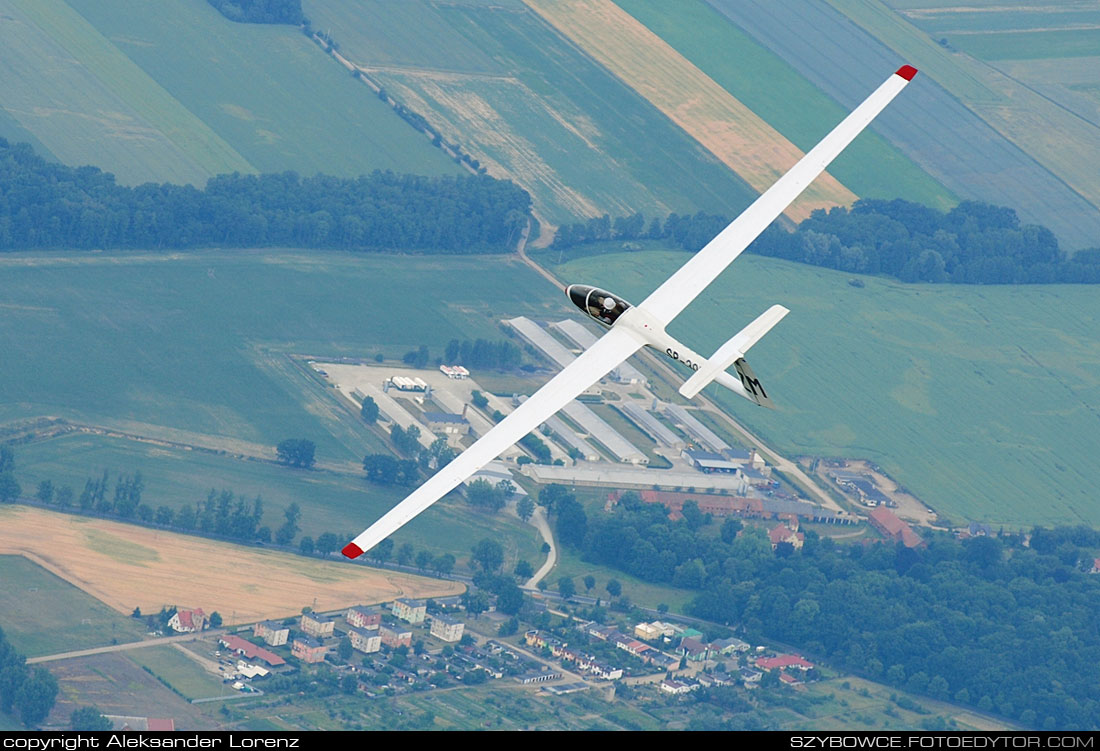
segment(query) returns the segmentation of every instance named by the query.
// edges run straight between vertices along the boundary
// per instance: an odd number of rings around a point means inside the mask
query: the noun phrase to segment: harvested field
[[[696,139],[756,190],[763,192],[799,159],[803,152],[659,37],[609,0],[527,0],[529,5],[547,21],[591,55]],[[828,173],[818,179],[785,213],[796,221],[806,218],[813,209],[850,204],[857,197]]]
[[[360,603],[380,602],[402,596],[427,597],[458,594],[465,588],[461,584],[319,560],[139,527],[117,522],[73,516],[22,506],[0,508],[0,554],[21,554],[117,610],[128,614],[136,606],[147,612],[158,611],[163,604],[202,608],[207,612],[220,611],[227,625],[292,615],[308,604],[321,612]]]

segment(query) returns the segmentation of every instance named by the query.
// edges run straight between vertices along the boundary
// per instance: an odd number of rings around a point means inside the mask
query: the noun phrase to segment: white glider
[[[728,266],[819,175],[916,75],[916,69],[906,64],[893,74],[769,189],[641,303],[635,307],[614,294],[592,287],[572,284],[566,291],[571,300],[591,317],[610,329],[605,335],[475,443],[401,501],[343,549],[344,556],[354,559],[381,542],[538,426],[643,346],[650,346],[693,370],[679,392],[690,399],[712,381],[761,406],[773,407],[768,394],[746,362],[744,354],[787,314],[788,309],[776,304],[725,343],[707,360],[667,335],[664,328]],[[725,371],[733,365],[739,377],[735,378]]]

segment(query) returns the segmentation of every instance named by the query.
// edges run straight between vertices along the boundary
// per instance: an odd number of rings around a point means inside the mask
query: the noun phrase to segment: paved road
[[[526,589],[536,589],[538,582],[548,575],[556,564],[557,556],[557,551],[555,542],[543,508],[537,505],[529,523],[535,525],[545,542],[550,546],[546,561],[534,575],[522,586]]]
[[[222,634],[226,633],[226,629],[214,629],[197,633],[150,639],[142,641],[74,651],[30,658],[25,662],[33,664],[121,651],[179,643]]]

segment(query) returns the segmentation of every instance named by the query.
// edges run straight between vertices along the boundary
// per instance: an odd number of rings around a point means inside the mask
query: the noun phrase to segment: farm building
[[[655,441],[667,447],[682,449],[686,443],[683,437],[676,434],[641,406],[633,402],[625,402],[616,408],[651,437]]]
[[[252,660],[262,660],[272,667],[276,667],[286,664],[283,658],[272,652],[256,645],[236,635],[224,635],[219,638],[219,643],[229,651]]]
[[[720,453],[729,450],[730,446],[684,408],[674,404],[664,404],[661,409],[664,415],[699,443],[703,447],[713,452]]]

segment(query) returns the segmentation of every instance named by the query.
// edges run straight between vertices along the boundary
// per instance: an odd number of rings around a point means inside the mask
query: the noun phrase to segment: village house
[[[781,543],[788,543],[792,545],[795,550],[799,550],[803,547],[805,537],[803,533],[791,529],[786,525],[780,524],[768,531],[772,549],[776,550]]]
[[[400,627],[391,628],[385,625],[381,625],[378,630],[381,639],[381,643],[391,648],[395,648],[401,646],[411,646],[412,640],[412,635],[411,631],[405,630]]]
[[[705,661],[709,656],[709,649],[701,640],[690,637],[682,640],[679,648],[682,655],[692,662],[698,662]]]
[[[366,629],[353,626],[349,628],[348,633],[353,649],[365,653],[372,653],[380,651],[381,643],[381,636],[378,629]]]
[[[795,669],[803,671],[813,670],[815,666],[801,657],[796,655],[785,654],[774,657],[760,657],[755,660],[756,667],[769,672],[774,669]]]
[[[289,638],[290,628],[274,621],[262,621],[254,625],[253,630],[254,636],[261,638],[270,646],[279,646],[287,644]]]
[[[192,633],[202,631],[206,625],[206,616],[202,609],[178,609],[168,622],[168,627],[177,632],[182,633]]]
[[[394,601],[392,605],[392,615],[411,624],[422,623],[426,617],[426,604],[424,600],[417,600],[401,598]]]
[[[462,638],[465,624],[461,621],[441,615],[433,615],[430,631],[431,635],[444,641],[449,642],[457,642]]]
[[[382,614],[378,608],[374,607],[353,606],[349,608],[345,616],[349,625],[357,628],[368,629],[376,628],[381,625]]]
[[[333,636],[335,623],[331,617],[315,613],[306,613],[301,616],[300,623],[300,629],[305,633],[318,639]]]
[[[300,636],[293,639],[291,652],[293,656],[306,663],[318,663],[324,661],[328,648],[316,639],[309,636]]]

